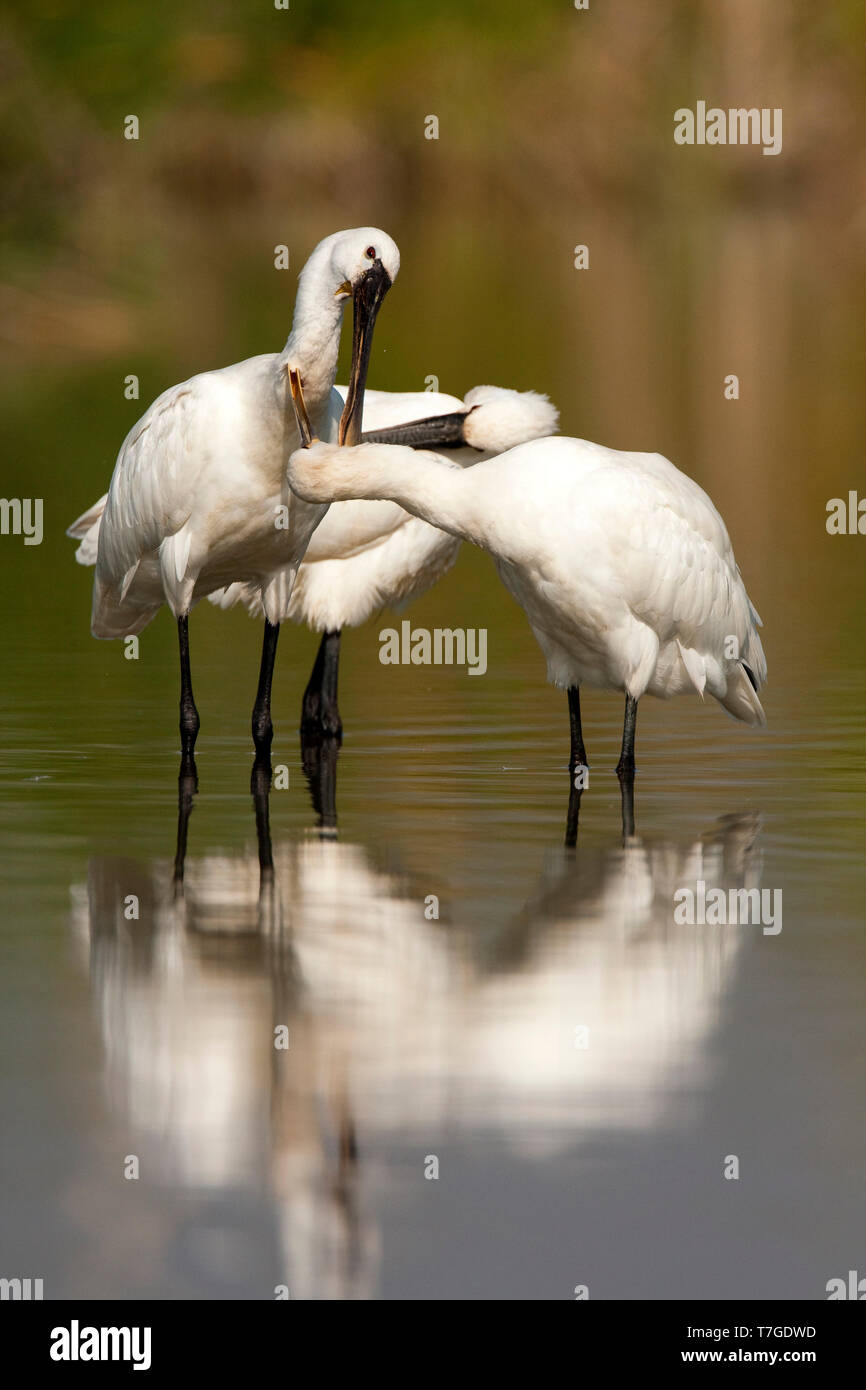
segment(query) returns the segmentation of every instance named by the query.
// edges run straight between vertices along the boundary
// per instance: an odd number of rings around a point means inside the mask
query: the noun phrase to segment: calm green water
[[[550,390],[569,433],[666,452],[708,488],[726,517],[749,589],[765,620],[768,731],[755,736],[696,700],[640,706],[635,838],[623,847],[616,764],[620,697],[588,695],[583,716],[592,771],[575,848],[565,848],[567,725],[564,697],[546,687],[541,655],[485,556],[465,549],[454,572],[410,611],[414,625],[488,628],[488,675],[378,664],[379,620],[344,638],[341,703],[347,735],[336,766],[337,835],[319,830],[294,733],[315,639],[287,628],[277,663],[275,762],[287,766],[289,786],[270,795],[275,882],[261,899],[248,737],[260,632],[243,614],[197,609],[191,623],[195,684],[202,722],[183,898],[171,891],[178,797],[175,632],[166,613],[144,634],[138,662],[88,637],[90,575],[76,567],[62,528],[105,488],[117,445],[140,407],[121,398],[125,371],[142,371],[142,405],[170,381],[281,341],[288,307],[256,286],[225,308],[216,342],[175,342],[143,361],[133,353],[11,365],[2,391],[10,444],[4,491],[46,499],[43,546],[2,537],[2,1073],[2,1274],[45,1278],[46,1297],[269,1297],[284,1283],[294,1297],[569,1298],[580,1283],[595,1297],[823,1297],[827,1279],[862,1266],[864,878],[866,696],[864,537],[826,535],[825,501],[863,484],[863,283],[831,257],[814,267],[808,227],[781,236],[772,214],[695,230],[689,256],[646,254],[647,236],[598,224],[599,270],[583,283],[543,245],[543,230],[465,232],[397,227],[407,270],[383,312],[371,385],[417,390],[434,370],[443,389],[464,390],[480,379]],[[701,879],[712,887],[758,886],[782,893],[783,929],[676,925],[672,893]],[[154,288],[156,307],[183,317],[170,283]],[[741,401],[723,401],[721,377],[740,369]],[[739,1180],[724,1180],[726,1155],[739,1157]],[[124,1179],[125,1156],[139,1157],[139,1180]],[[139,920],[123,917],[128,895],[139,898]],[[277,1026],[288,1027],[289,1049],[274,1050]],[[428,895],[439,898],[439,920],[424,917]],[[515,238],[525,271],[511,283]],[[466,289],[440,303],[437,284]]]

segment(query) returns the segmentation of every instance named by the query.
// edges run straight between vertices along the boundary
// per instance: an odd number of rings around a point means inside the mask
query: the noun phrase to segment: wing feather
[[[208,454],[207,427],[209,415],[204,377],[196,377],[160,395],[126,438],[119,453],[100,526],[97,567],[101,582],[109,589],[119,590],[144,556],[159,549],[162,544],[185,528],[192,511],[192,504]],[[188,562],[191,537],[188,532],[183,545],[172,549],[176,581],[182,580]]]

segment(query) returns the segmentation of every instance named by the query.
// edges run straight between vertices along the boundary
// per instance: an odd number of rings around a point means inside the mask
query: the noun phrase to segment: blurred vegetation
[[[862,648],[863,572],[850,542],[825,535],[825,502],[862,480],[866,351],[864,83],[866,8],[857,0],[818,5],[811,0],[626,0],[577,12],[568,0],[412,0],[364,6],[341,0],[294,0],[285,12],[267,0],[142,6],[129,0],[38,0],[5,7],[0,25],[0,355],[5,363],[0,398],[7,436],[4,493],[46,498],[46,544],[37,551],[0,546],[6,610],[20,632],[21,614],[92,651],[86,628],[89,575],[75,568],[63,527],[105,489],[121,438],[156,393],[197,371],[281,346],[289,327],[296,274],[317,239],[343,225],[383,225],[401,244],[404,268],[379,323],[371,385],[416,391],[434,373],[442,389],[462,392],[480,380],[547,390],[561,408],[563,430],[619,447],[659,448],[707,486],[725,515],[765,620],[795,602],[814,606],[816,640],[851,655]],[[766,159],[756,147],[680,148],[673,143],[673,111],[703,98],[711,104],[783,107],[783,154]],[[486,562],[470,556],[424,603],[429,622],[466,604],[468,571],[484,612],[508,612],[516,646],[544,677],[522,619],[510,611]],[[245,615],[210,615],[204,605],[195,620],[221,653],[223,632],[255,646]],[[719,384],[731,370],[741,375],[741,399],[732,407]],[[273,247],[284,241],[291,249],[291,274],[274,270]],[[574,244],[591,246],[591,271],[574,271]],[[141,400],[123,398],[126,373],[140,376]],[[122,138],[126,115],[140,117],[140,140]],[[424,139],[425,117],[439,117],[439,141]],[[168,628],[166,690],[174,687]]]
[[[759,806],[773,835],[765,882],[786,882],[786,945],[805,985],[799,1019],[816,1028],[815,981],[861,965],[864,936],[854,930],[865,827],[866,537],[826,535],[826,499],[866,486],[866,147],[866,9],[861,0],[596,0],[581,12],[568,0],[293,0],[285,12],[268,0],[21,0],[0,10],[0,413],[4,427],[3,496],[44,498],[46,539],[38,548],[0,537],[0,832],[14,1049],[54,1086],[60,1139],[39,1143],[37,1156],[67,1151],[100,1083],[97,1047],[89,1064],[69,940],[69,887],[84,880],[89,850],[170,856],[177,789],[177,633],[166,609],[142,635],[140,661],[89,637],[91,572],[76,566],[65,526],[106,490],[120,441],[151,400],[171,382],[281,345],[289,329],[296,276],[314,243],[340,226],[383,225],[400,243],[403,269],[377,325],[371,386],[419,391],[430,373],[450,392],[487,381],[550,392],[567,433],[666,454],[706,487],[725,516],[747,584],[766,624],[768,733],[759,739],[698,700],[641,704],[638,827],[688,836],[729,811]],[[490,913],[535,891],[542,846],[561,842],[567,729],[562,694],[548,687],[538,645],[486,556],[466,545],[453,571],[409,610],[413,625],[488,628],[490,673],[479,681],[457,668],[381,667],[376,620],[344,637],[340,701],[346,728],[338,795],[341,828],[451,896],[470,882]],[[191,855],[251,841],[249,719],[261,645],[261,625],[201,603],[191,621],[202,783],[190,834]],[[312,634],[289,627],[281,637],[274,698],[276,759],[291,764],[291,790],[271,797],[275,839],[312,824],[296,740],[299,705],[317,643]],[[712,104],[784,108],[784,152],[775,159],[753,148],[683,149],[673,145],[673,111],[703,98]],[[580,841],[613,846],[621,816],[613,769],[621,730],[621,699],[593,693],[583,703],[594,781]],[[82,1196],[59,1184],[64,1231]],[[273,268],[275,244],[291,247],[291,274]],[[590,246],[590,271],[573,269],[574,244]],[[852,919],[847,937],[826,928],[829,913]],[[740,400],[725,401],[722,381],[740,375]],[[122,138],[126,115],[140,117],[140,140]],[[140,377],[141,399],[124,398],[126,374]],[[440,119],[439,141],[423,138],[428,114]]]
[[[634,1],[577,12],[564,0],[444,0],[360,6],[345,0],[294,0],[286,12],[266,3],[184,0],[169,7],[144,7],[125,0],[84,5],[67,0],[38,0],[7,10],[0,50],[3,78],[2,206],[4,250],[23,270],[60,242],[95,261],[130,216],[144,221],[203,209],[235,225],[263,217],[268,206],[302,203],[307,214],[329,221],[348,201],[386,203],[399,218],[419,202],[468,204],[502,216],[522,206],[551,210],[599,195],[645,208],[696,197],[797,198],[833,209],[843,221],[863,206],[866,9],[856,0],[817,6],[809,0],[677,0],[651,6]],[[785,107],[785,158],[757,161],[751,149],[727,148],[721,157],[685,159],[672,140],[672,112],[702,95],[709,103]],[[122,140],[123,117],[134,112],[141,120],[140,142]],[[440,141],[423,140],[423,117],[433,112],[440,119]]]

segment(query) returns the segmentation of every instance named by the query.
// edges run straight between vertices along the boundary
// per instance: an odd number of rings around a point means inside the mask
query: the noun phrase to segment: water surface
[[[594,275],[579,283],[557,249],[576,237],[569,220],[396,226],[407,269],[381,316],[371,384],[417,390],[431,371],[452,391],[486,380],[550,390],[569,433],[668,453],[710,491],[727,519],[747,584],[766,622],[768,731],[754,735],[696,699],[640,706],[634,836],[624,845],[616,765],[621,698],[588,694],[583,709],[591,770],[575,845],[568,846],[565,698],[545,685],[542,656],[486,557],[465,548],[454,571],[410,611],[415,625],[488,628],[488,674],[378,664],[380,621],[345,636],[342,672],[343,749],[317,776],[335,775],[336,816],[319,823],[294,732],[315,639],[293,628],[282,636],[275,693],[275,762],[288,768],[288,786],[269,795],[274,878],[261,890],[248,732],[260,637],[246,615],[197,608],[191,622],[194,677],[202,724],[182,896],[172,883],[178,810],[175,631],[165,612],[143,635],[138,661],[88,637],[89,575],[76,567],[62,528],[105,488],[116,448],[139,407],[122,399],[124,373],[139,368],[146,398],[193,370],[278,344],[289,309],[262,280],[197,318],[201,284],[159,276],[149,290],[162,335],[145,360],[131,346],[36,367],[25,353],[5,376],[9,495],[45,495],[46,541],[38,548],[4,536],[0,550],[2,782],[2,1273],[45,1278],[46,1297],[270,1298],[281,1284],[296,1298],[568,1298],[583,1284],[594,1298],[822,1298],[827,1280],[862,1266],[865,699],[863,537],[826,535],[826,501],[863,481],[863,290],[845,257],[814,258],[814,227],[794,214],[739,206],[684,229],[583,207],[582,230],[597,249]],[[783,896],[783,929],[677,925],[673,893],[700,880],[713,887],[764,887]],[[733,363],[743,376],[741,401],[725,402],[720,382]],[[123,1177],[128,1155],[139,1159],[139,1180]]]

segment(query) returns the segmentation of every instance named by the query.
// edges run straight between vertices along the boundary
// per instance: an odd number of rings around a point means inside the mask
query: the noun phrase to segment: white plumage
[[[661,455],[614,451],[580,439],[550,438],[531,442],[463,470],[439,454],[371,443],[344,450],[323,442],[293,454],[288,471],[291,487],[310,502],[387,498],[418,517],[491,552],[505,585],[523,607],[547,660],[548,677],[556,686],[575,691],[581,684],[622,690],[635,703],[646,692],[664,698],[693,689],[713,695],[734,717],[754,725],[766,722],[756,691],[766,677],[766,663],[757,630],[760,620],[746,593],[722,518],[705,492]]]
[[[404,605],[427,590],[455,562],[461,540],[410,514],[393,501],[347,501],[331,507],[312,536],[289,599],[288,617],[321,633],[360,625],[387,605]],[[441,393],[394,393],[368,390],[365,395],[363,428],[373,433],[435,417],[463,416],[462,434],[467,445],[449,451],[449,459],[463,467],[529,440],[554,433],[559,413],[544,395],[482,385],[468,392],[464,400]],[[211,601],[225,608],[241,600],[253,615],[261,614],[261,599],[255,586],[236,584],[210,595]],[[347,388],[338,385],[335,391],[343,398]],[[334,439],[333,429],[322,437]]]
[[[756,819],[738,816],[680,842],[632,843],[626,851],[588,844],[579,858],[546,854],[541,874],[508,882],[515,909],[495,903],[483,920],[457,895],[452,925],[425,920],[421,906],[429,883],[384,872],[361,845],[310,839],[274,846],[274,881],[261,901],[257,847],[239,857],[207,855],[188,864],[185,899],[177,899],[170,864],[133,865],[128,858],[92,860],[86,884],[74,884],[72,925],[81,965],[89,973],[102,1043],[104,1076],[115,1120],[153,1174],[186,1193],[190,1229],[212,1221],[216,1197],[274,1200],[284,1279],[295,1297],[369,1296],[375,1291],[380,1248],[377,1192],[394,1179],[382,1156],[397,1155],[462,1127],[516,1155],[570,1152],[625,1129],[657,1127],[684,1092],[704,1085],[719,1021],[751,941],[741,925],[698,931],[671,918],[675,889],[703,879],[708,888],[761,885]],[[340,1128],[357,1125],[361,1159],[340,1174]],[[117,908],[133,886],[141,898],[141,921],[132,934]],[[479,844],[478,882],[487,883],[502,870],[502,846],[489,859]],[[176,1228],[156,1226],[148,1248],[176,1252]],[[273,1027],[289,1026],[290,1051],[275,1053]],[[575,1051],[575,1024],[589,1028],[590,1047]]]
[[[178,618],[199,598],[239,579],[254,585],[269,623],[278,624],[286,614],[294,575],[325,507],[307,505],[292,497],[285,482],[286,459],[299,440],[288,393],[288,366],[300,370],[310,418],[323,433],[334,429],[344,402],[333,390],[344,304],[376,255],[392,281],[399,268],[399,252],[390,237],[376,228],[361,228],[332,235],[318,244],[301,274],[292,331],[282,352],[261,355],[219,370],[202,373],[162,393],[133,428],[121,447],[108,494],[70,527],[69,534],[82,540],[77,557],[84,564],[96,563],[92,618],[93,635],[107,639],[139,632],[166,601]],[[288,508],[283,527],[275,524],[280,506]]]

